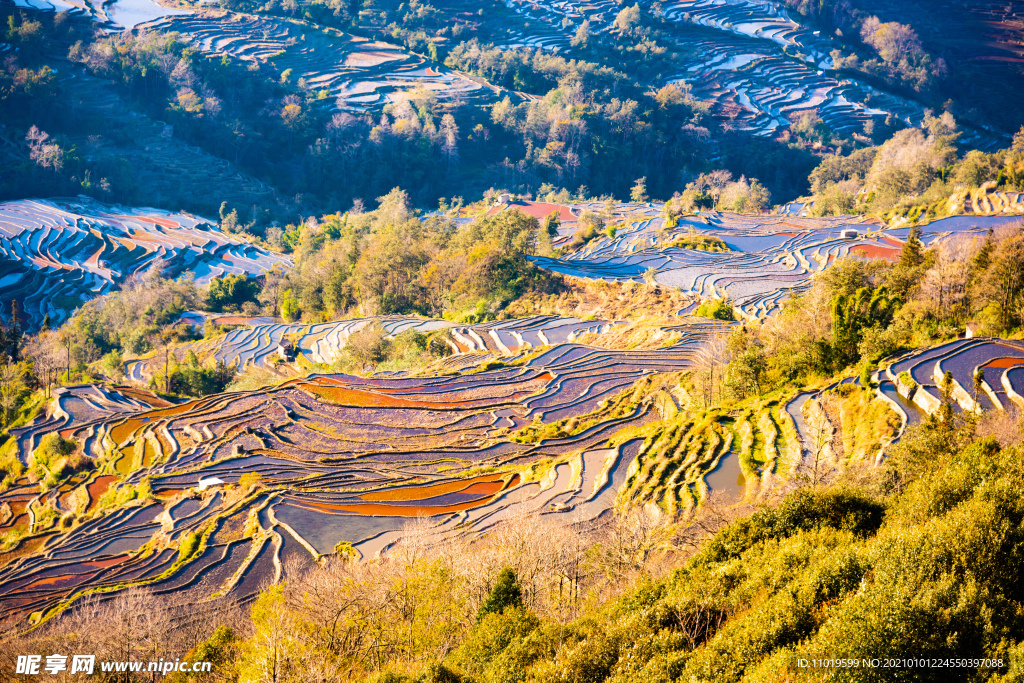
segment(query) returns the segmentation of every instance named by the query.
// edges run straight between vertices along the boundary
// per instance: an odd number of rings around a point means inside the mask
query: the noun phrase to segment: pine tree
[[[20,359],[20,351],[23,339],[23,331],[20,324],[19,317],[18,303],[16,299],[11,301],[11,323],[7,333],[7,342],[6,355],[10,356],[12,362],[18,362]]]
[[[971,260],[970,266],[971,278],[974,282],[978,281],[992,263],[992,257],[995,247],[994,232],[992,228],[988,228],[985,240],[981,247]]]
[[[477,617],[477,622],[482,621],[485,616],[492,613],[501,614],[507,609],[513,607],[522,607],[522,591],[514,571],[506,566],[499,574],[495,583],[480,608]]]
[[[953,425],[954,410],[952,405],[953,397],[953,379],[951,370],[944,374],[940,389],[941,400],[937,415],[939,424],[946,429],[951,429]]]
[[[978,402],[979,395],[983,389],[984,377],[984,371],[982,367],[978,367],[975,371],[973,378],[974,401],[976,406],[980,409]]]
[[[885,326],[891,322],[896,306],[895,301],[891,299],[885,287],[880,287],[876,291],[863,286],[851,297],[837,295],[833,301],[832,314],[832,343],[834,360],[844,367],[856,360],[859,344],[864,330],[878,325]]]
[[[908,268],[914,268],[922,264],[924,260],[924,246],[920,240],[921,228],[916,226],[911,228],[906,242],[902,250],[900,258],[899,265]]]

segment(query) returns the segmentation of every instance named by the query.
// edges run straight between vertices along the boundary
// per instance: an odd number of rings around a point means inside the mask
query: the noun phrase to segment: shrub
[[[212,311],[237,310],[241,308],[244,303],[250,302],[255,303],[260,290],[260,284],[255,280],[250,280],[247,274],[228,274],[222,277],[216,277],[211,280],[206,296],[206,304],[208,309]]]
[[[247,490],[260,484],[262,477],[258,472],[246,472],[239,477],[238,486],[243,490]]]
[[[183,561],[188,560],[195,552],[199,546],[200,538],[193,532],[187,532],[180,540],[178,561]]]
[[[104,355],[101,361],[102,368],[114,379],[120,379],[123,375],[123,360],[120,352],[115,349]]]
[[[77,445],[75,441],[64,438],[57,432],[52,432],[47,434],[41,439],[40,446],[36,449],[35,456],[37,463],[47,466],[56,462],[59,458],[67,456],[71,454],[77,449]]]
[[[687,249],[711,252],[726,252],[731,251],[727,244],[719,238],[711,235],[707,235],[694,232],[690,232],[685,234],[674,237],[672,241],[668,246]]]
[[[694,315],[722,321],[731,321],[735,320],[735,313],[733,308],[729,302],[725,300],[704,300],[694,312]]]
[[[235,366],[226,366],[222,361],[218,361],[213,368],[205,368],[200,365],[194,353],[190,350],[186,364],[175,367],[170,374],[169,385],[171,392],[191,396],[203,396],[224,391],[227,385],[234,379],[236,372]]]
[[[918,387],[918,385],[914,379],[910,375],[906,370],[898,374],[899,381],[908,388],[908,398],[912,399]]]
[[[184,659],[188,662],[208,662],[212,664],[210,673],[197,675],[181,672],[173,672],[165,679],[165,683],[195,683],[199,681],[206,681],[223,680],[215,677],[216,672],[222,672],[232,665],[237,656],[240,642],[238,634],[228,626],[222,625],[217,627],[209,639],[201,643],[188,653]]]
[[[415,678],[415,683],[462,683],[464,678],[441,663],[430,663],[420,675]]]
[[[365,326],[349,336],[344,352],[354,363],[363,368],[373,367],[387,359],[391,348],[391,341],[387,338],[386,333],[382,326],[378,324],[373,324]]]
[[[779,507],[774,509],[767,508],[731,524],[717,534],[697,556],[699,562],[721,562],[731,557],[739,557],[744,551],[765,540],[785,538],[799,532],[825,527],[852,532],[861,536],[873,533],[881,526],[885,505],[859,491],[846,488],[823,490],[801,489],[787,496]]]
[[[501,612],[490,612],[483,615],[454,656],[454,660],[473,673],[481,673],[513,643],[526,637],[540,626],[540,621],[533,614],[518,606],[509,606]]]
[[[74,440],[65,439],[58,432],[53,432],[44,436],[34,454],[35,465],[45,471],[39,472],[39,476],[50,484],[79,472],[91,469],[95,465],[90,458],[76,452],[78,445]]]

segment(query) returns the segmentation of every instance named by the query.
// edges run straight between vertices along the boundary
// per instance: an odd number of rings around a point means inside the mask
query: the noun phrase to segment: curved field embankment
[[[293,79],[304,81],[310,89],[329,93],[320,101],[338,110],[354,112],[380,111],[384,106],[407,100],[411,93],[425,91],[442,101],[452,100],[487,104],[507,95],[517,102],[525,98],[514,92],[507,92],[387,43],[369,40],[328,28],[317,28],[303,23],[259,15],[205,9],[186,16],[169,17],[160,27],[179,32],[203,52],[228,55],[241,60],[271,65],[279,74],[288,71]]]
[[[292,374],[300,368],[320,367],[325,369],[343,359],[350,336],[368,327],[378,326],[389,340],[410,330],[424,335],[447,329],[445,341],[454,355],[473,354],[470,364],[480,363],[482,355],[508,357],[547,345],[570,343],[584,336],[600,335],[614,329],[618,323],[596,320],[585,321],[574,317],[538,316],[470,325],[458,325],[449,321],[408,316],[379,316],[308,325],[259,321],[232,331],[221,337],[208,338],[173,349],[176,361],[181,362],[191,350],[200,361],[220,362],[243,371],[253,366],[276,371],[282,374]],[[158,354],[143,358],[127,359],[124,373],[134,382],[145,384],[155,375],[163,372],[164,358]],[[197,325],[204,324],[205,318],[190,314],[184,320]],[[287,357],[282,355],[282,344],[292,345]]]
[[[763,319],[777,311],[786,298],[810,288],[810,278],[843,257],[897,259],[910,228],[889,229],[866,217],[805,218],[788,214],[761,216],[712,212],[682,217],[667,225],[662,204],[616,204],[610,222],[622,225],[613,237],[601,235],[557,258],[532,257],[537,266],[569,276],[603,281],[643,281],[673,287],[702,298],[728,299],[743,318]],[[1012,217],[978,217],[958,216],[922,226],[922,241],[929,245],[960,235],[981,235],[988,227],[1006,224]],[[706,251],[673,246],[693,235],[718,238],[730,251]],[[565,207],[578,216],[585,210],[604,211],[604,204],[581,204]],[[571,245],[571,226],[556,241],[556,245]]]
[[[943,383],[947,372],[952,380],[949,389],[954,409],[968,411],[1006,410],[1024,407],[1024,345],[1020,341],[980,337],[959,340],[935,347],[920,349],[904,355],[892,362],[885,370],[887,378],[894,383],[900,395],[913,402],[926,413],[934,413],[941,407]]]
[[[115,288],[131,275],[144,272],[158,261],[165,264],[165,275],[174,277],[187,271],[194,273],[198,284],[208,283],[212,278],[230,273],[258,274],[275,266],[290,264],[289,259],[223,233],[213,222],[190,214],[107,205],[86,199],[72,201],[38,200],[18,200],[0,204],[0,254],[6,259],[0,271],[0,296],[6,300],[17,299],[31,326],[38,326],[48,313],[53,325],[65,320],[70,308]]]

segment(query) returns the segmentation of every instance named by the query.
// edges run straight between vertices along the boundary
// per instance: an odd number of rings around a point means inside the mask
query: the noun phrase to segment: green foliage
[[[905,268],[914,268],[920,266],[924,261],[924,247],[920,240],[921,229],[915,226],[909,231],[907,240],[901,251],[899,265]]]
[[[287,320],[301,317],[311,320],[342,316],[354,309],[382,314],[421,314],[471,322],[493,319],[505,304],[529,292],[552,292],[561,289],[559,277],[538,268],[526,257],[536,252],[540,228],[538,220],[515,209],[480,218],[458,228],[449,219],[433,217],[422,221],[411,216],[407,194],[397,189],[380,199],[381,207],[372,213],[325,219],[320,224],[304,226],[296,251],[296,268],[281,286],[283,293],[282,313]],[[443,354],[445,349],[438,344],[433,345],[434,356]]]
[[[341,541],[336,544],[333,549],[336,554],[341,557],[345,557],[358,558],[358,552],[350,542]]]
[[[728,347],[732,357],[726,372],[726,382],[740,398],[750,395],[760,396],[768,386],[770,361],[762,342],[755,332],[744,327],[733,331],[728,340]]]
[[[414,683],[463,683],[465,679],[457,673],[439,662],[435,662],[428,665],[421,674],[414,679]]]
[[[208,310],[219,312],[226,310],[239,310],[244,303],[249,302],[256,303],[260,287],[258,282],[249,278],[247,274],[228,274],[222,277],[212,278],[206,296],[206,305]]]
[[[864,363],[861,367],[859,378],[861,386],[868,389],[873,388],[875,385],[871,378],[872,374],[872,366],[868,363]]]
[[[859,345],[865,330],[869,328],[884,328],[890,324],[900,302],[891,299],[885,287],[872,290],[867,287],[862,287],[851,297],[838,293],[832,303],[832,339],[830,352],[827,357],[834,369],[841,369],[856,361],[859,356]]]
[[[693,312],[694,315],[717,320],[727,321],[731,321],[735,320],[735,313],[733,307],[727,300],[715,299],[706,299]]]
[[[152,492],[148,478],[144,478],[139,484],[135,485],[121,483],[119,484],[112,484],[108,489],[100,498],[98,506],[101,509],[111,509],[118,508],[136,500],[146,500],[152,496]]]
[[[490,614],[502,614],[507,608],[522,608],[522,590],[519,584],[514,571],[506,566],[499,574],[487,597],[481,605],[477,615],[478,623]]]
[[[241,640],[238,634],[228,626],[220,625],[209,638],[198,645],[185,656],[184,661],[191,662],[211,662],[211,668],[210,672],[172,672],[164,680],[168,683],[211,683],[230,680],[228,671],[237,657]]]
[[[186,532],[181,539],[179,545],[178,561],[180,562],[188,560],[194,555],[200,544],[200,537],[193,532]]]
[[[185,364],[174,366],[170,373],[168,387],[172,393],[190,396],[203,396],[224,391],[225,387],[234,379],[236,372],[235,368],[227,366],[221,361],[217,361],[213,368],[202,367],[195,355],[191,350]]]
[[[27,362],[9,361],[17,355],[11,353],[10,346],[7,350],[8,355],[0,365],[0,428],[7,430],[13,427],[25,424],[30,417],[28,413],[37,411],[39,407],[38,402],[42,397],[34,397],[29,385],[32,380],[31,370],[32,366]],[[0,345],[3,341],[3,335],[0,331]]]
[[[740,556],[749,549],[767,540],[780,540],[801,532],[822,528],[829,528],[864,536],[875,533],[881,524],[885,508],[884,504],[854,489],[837,489],[815,490],[798,490],[788,496],[778,508],[766,508],[730,525],[716,535],[693,560],[694,564],[720,563]]]
[[[452,657],[453,661],[469,672],[486,680],[500,680],[502,675],[515,677],[513,662],[519,665],[530,664],[545,653],[539,652],[530,637],[541,625],[540,619],[519,606],[509,606],[500,612],[489,612],[479,619],[462,644]]]
[[[259,472],[246,472],[241,475],[237,483],[239,489],[246,491],[259,485],[263,481],[263,477]]]
[[[118,349],[113,349],[105,354],[101,360],[101,365],[106,372],[112,377],[116,379],[120,379],[124,373],[123,357]]]
[[[293,322],[299,319],[301,312],[299,302],[292,289],[288,289],[284,293],[280,306],[281,314],[284,319],[288,322]]]
[[[160,278],[157,273],[146,278],[130,281],[119,291],[94,299],[82,305],[74,317],[56,332],[50,343],[63,347],[60,361],[68,350],[73,366],[87,364],[103,357],[102,364],[114,375],[118,355],[109,355],[114,351],[123,355],[140,355],[166,343],[194,340],[199,337],[199,332],[190,325],[178,322],[182,313],[198,307],[200,299],[193,280],[188,276],[175,281]],[[117,376],[124,371],[117,369]]]
[[[73,440],[64,438],[57,432],[51,432],[43,437],[38,448],[34,451],[32,459],[33,469],[38,477],[43,480],[45,485],[51,485],[73,474],[92,469],[95,465],[91,458],[76,452],[79,445]]]
[[[671,243],[667,246],[711,252],[728,252],[730,250],[723,240],[716,236],[703,234],[695,232],[690,232],[673,238]]]

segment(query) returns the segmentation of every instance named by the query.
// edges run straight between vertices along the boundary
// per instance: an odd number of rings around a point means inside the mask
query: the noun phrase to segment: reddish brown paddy
[[[493,475],[457,482],[452,482],[424,487],[410,487],[396,491],[376,492],[362,496],[362,499],[383,500],[376,496],[389,495],[395,496],[384,500],[403,501],[425,500],[446,493],[458,491],[481,495],[476,499],[445,505],[388,505],[380,502],[337,504],[310,502],[304,502],[297,506],[324,512],[332,512],[368,516],[387,516],[410,517],[430,516],[455,513],[475,508],[487,503],[499,492],[515,487],[520,481],[519,474],[514,474],[507,484],[502,479],[494,480]],[[450,485],[457,487],[454,491],[441,491],[441,487]],[[467,482],[475,482],[466,487]]]
[[[862,257],[869,258],[891,260],[897,260],[900,255],[900,250],[873,244],[870,245],[860,244],[852,247],[850,251],[855,254]]]

